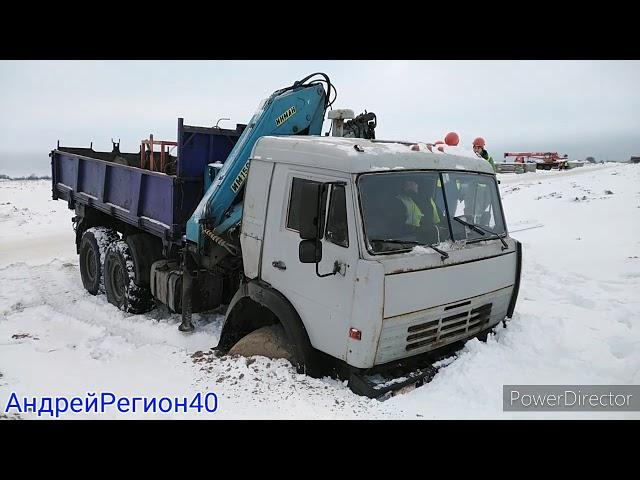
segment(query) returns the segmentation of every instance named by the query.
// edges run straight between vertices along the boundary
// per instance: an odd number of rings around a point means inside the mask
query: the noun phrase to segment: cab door
[[[352,185],[348,176],[340,176],[320,170],[281,164],[276,164],[270,192],[262,260],[262,278],[287,297],[299,314],[307,330],[312,346],[340,359],[346,359],[350,312],[352,307],[355,272],[358,256],[355,223]],[[316,272],[316,265],[300,263],[298,253],[300,240],[299,231],[300,196],[303,182],[345,182],[345,185],[329,187],[325,198],[325,232],[322,240],[323,256],[317,268],[320,274],[333,272],[335,261],[340,265],[340,273],[320,278]]]

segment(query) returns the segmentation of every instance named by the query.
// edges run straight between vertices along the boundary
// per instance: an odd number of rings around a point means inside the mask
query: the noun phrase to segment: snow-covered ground
[[[196,393],[215,392],[219,401],[217,413],[188,413],[192,418],[559,418],[640,418],[640,413],[502,413],[502,384],[640,384],[640,165],[606,164],[579,168],[570,171],[499,175],[508,225],[524,246],[522,285],[515,316],[505,329],[500,325],[486,343],[470,340],[454,361],[443,367],[430,384],[382,402],[356,396],[343,383],[330,379],[314,379],[298,375],[285,360],[215,358],[209,349],[217,344],[222,317],[218,315],[196,315],[197,332],[186,336],[176,330],[180,317],[159,309],[140,316],[125,314],[106,302],[105,296],[92,297],[82,289],[69,211],[63,201],[51,201],[49,181],[0,181],[0,409],[4,410],[11,391],[22,397],[86,396],[87,392],[108,392],[127,397],[190,397]],[[179,414],[120,413],[115,409],[93,415],[98,418],[175,417]],[[91,415],[66,413],[61,418],[83,418]],[[39,418],[33,413],[22,413],[21,418]]]

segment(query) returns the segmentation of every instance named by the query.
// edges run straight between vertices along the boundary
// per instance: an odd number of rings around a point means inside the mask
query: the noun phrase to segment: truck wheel
[[[259,328],[241,338],[228,352],[231,355],[239,355],[247,357],[259,355],[273,359],[283,358],[293,363],[293,351],[288,343],[284,329],[281,324],[277,324]]]
[[[149,288],[137,286],[134,281],[135,275],[133,259],[128,244],[122,240],[118,240],[110,245],[107,250],[104,267],[105,289],[108,301],[120,309],[127,312],[137,314],[146,312],[152,309],[154,304]]]
[[[124,239],[128,245],[134,263],[135,281],[136,285],[143,287],[149,287],[150,283],[150,275],[151,265],[157,260],[162,259],[162,241],[158,238],[146,233],[139,233],[130,235]]]
[[[81,278],[84,287],[90,294],[95,295],[104,292],[104,266],[106,251],[109,245],[119,239],[117,232],[115,230],[104,227],[93,227],[88,229],[83,233],[80,245],[79,262]]]

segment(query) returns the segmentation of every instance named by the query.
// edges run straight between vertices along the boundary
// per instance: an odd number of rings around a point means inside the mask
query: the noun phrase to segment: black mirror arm
[[[340,266],[338,262],[339,261],[335,261],[334,266],[334,268],[332,272],[324,274],[320,274],[319,271],[319,264],[320,263],[316,262],[316,275],[321,278],[322,278],[335,275],[340,272]]]
[[[316,242],[321,242],[320,233],[320,220],[325,220],[322,215],[321,209],[322,205],[321,198],[322,200],[323,189],[331,185],[346,185],[346,182],[342,181],[335,182],[324,182],[323,187],[318,189],[318,209],[316,213],[318,220],[316,228]],[[340,265],[338,261],[335,261],[333,271],[323,274],[319,273],[319,262],[316,262],[315,266],[316,274],[318,277],[322,278],[335,275],[340,272]]]

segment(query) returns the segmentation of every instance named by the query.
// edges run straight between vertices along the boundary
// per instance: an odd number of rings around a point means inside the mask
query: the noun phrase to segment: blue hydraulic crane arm
[[[186,238],[202,247],[202,228],[207,227],[219,235],[241,220],[242,204],[236,202],[237,196],[242,193],[242,187],[247,177],[251,152],[256,142],[260,137],[268,135],[320,135],[326,109],[329,105],[328,95],[331,85],[326,75],[327,91],[319,82],[305,83],[313,74],[291,86],[277,91],[261,103],[219,172],[187,223],[186,230]]]

